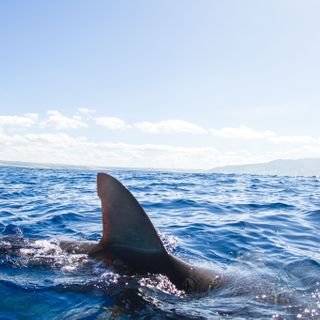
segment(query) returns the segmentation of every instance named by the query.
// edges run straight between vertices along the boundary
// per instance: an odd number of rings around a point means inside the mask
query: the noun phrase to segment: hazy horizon
[[[213,173],[236,174],[270,175],[285,176],[320,176],[320,157],[315,158],[293,159],[278,159],[267,162],[248,164],[220,166],[211,168],[207,170],[201,169],[179,169],[164,167],[160,168],[144,167],[134,166],[130,167],[120,166],[88,166],[72,164],[56,163],[28,162],[12,161],[4,161],[0,159],[0,166],[26,167],[35,168],[68,168],[92,170],[123,170],[152,171],[177,172],[200,173]]]

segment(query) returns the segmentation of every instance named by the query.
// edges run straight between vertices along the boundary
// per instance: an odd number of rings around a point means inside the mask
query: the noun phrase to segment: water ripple
[[[109,172],[122,181],[134,194],[148,213],[168,251],[194,263],[212,269],[219,268],[225,275],[226,282],[223,287],[209,294],[199,297],[181,295],[172,288],[165,278],[157,277],[145,278],[120,276],[95,261],[84,257],[67,256],[60,251],[55,241],[62,238],[99,240],[101,232],[101,216],[99,200],[96,193],[95,170],[41,169],[0,167],[0,228],[2,236],[20,239],[35,238],[39,241],[35,247],[30,244],[20,251],[18,239],[11,254],[5,253],[7,244],[4,239],[0,241],[0,304],[1,316],[5,319],[27,318],[38,319],[85,319],[100,318],[123,319],[149,318],[156,319],[220,319],[225,317],[235,319],[263,318],[268,319],[320,319],[320,253],[319,249],[320,219],[320,180],[315,177],[290,177],[218,174],[176,173],[145,171],[113,170]]]

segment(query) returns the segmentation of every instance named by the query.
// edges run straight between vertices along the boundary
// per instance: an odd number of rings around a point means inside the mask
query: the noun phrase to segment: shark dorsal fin
[[[105,173],[98,173],[97,178],[97,187],[99,198],[101,199],[102,209],[103,235],[101,241],[102,244],[118,247],[125,247],[129,249],[146,251],[161,252],[165,250],[161,241],[153,225],[143,209],[133,195],[115,178]]]

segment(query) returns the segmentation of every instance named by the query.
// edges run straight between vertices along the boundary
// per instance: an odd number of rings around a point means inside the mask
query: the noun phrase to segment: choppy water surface
[[[36,238],[36,242],[18,250],[18,254],[6,249],[5,237],[0,242],[0,319],[9,319],[214,319],[226,318],[237,319],[261,318],[266,319],[320,319],[320,182],[318,177],[290,177],[177,173],[134,171],[109,171],[129,188],[141,203],[161,235],[167,249],[173,254],[200,266],[222,270],[226,285],[210,293],[202,295],[187,295],[177,290],[162,276],[146,278],[139,276],[131,277],[117,274],[105,268],[100,262],[90,259],[85,255],[65,255],[56,243],[61,238],[80,240],[98,240],[101,233],[101,216],[99,199],[96,194],[95,171],[60,169],[39,169],[0,167],[0,228],[3,237],[17,235],[25,239]]]

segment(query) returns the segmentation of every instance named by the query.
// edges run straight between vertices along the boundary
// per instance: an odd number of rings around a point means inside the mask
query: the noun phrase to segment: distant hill
[[[6,161],[0,160],[0,166],[4,166],[21,167],[40,168],[82,168],[87,169],[90,168],[86,166],[68,165],[62,164],[42,163],[25,162],[19,161]]]
[[[320,176],[320,158],[307,158],[309,159],[287,160],[275,160],[270,162],[253,164],[225,166],[216,167],[205,172],[221,173],[253,174],[272,175],[301,176]],[[0,166],[28,167],[35,168],[64,168],[73,169],[96,170],[130,170],[157,171],[180,172],[203,172],[203,170],[191,170],[164,169],[142,168],[102,167],[100,166],[95,167],[74,165],[43,163],[38,163],[14,161],[6,161],[0,160]]]
[[[153,171],[180,172],[194,172],[190,170],[179,169],[161,168],[155,168],[133,167],[120,167],[98,166],[75,165],[65,164],[43,163],[30,162],[14,161],[10,161],[0,160],[0,166],[13,167],[37,168],[60,169],[58,168],[65,169],[72,169],[95,170],[103,170],[101,171],[116,170],[118,171],[123,170],[146,171]]]
[[[304,176],[320,176],[320,158],[306,158],[308,159],[286,160],[275,160],[270,162],[253,164],[241,165],[226,166],[218,167],[209,170],[210,172],[223,173],[255,174],[272,175]]]

